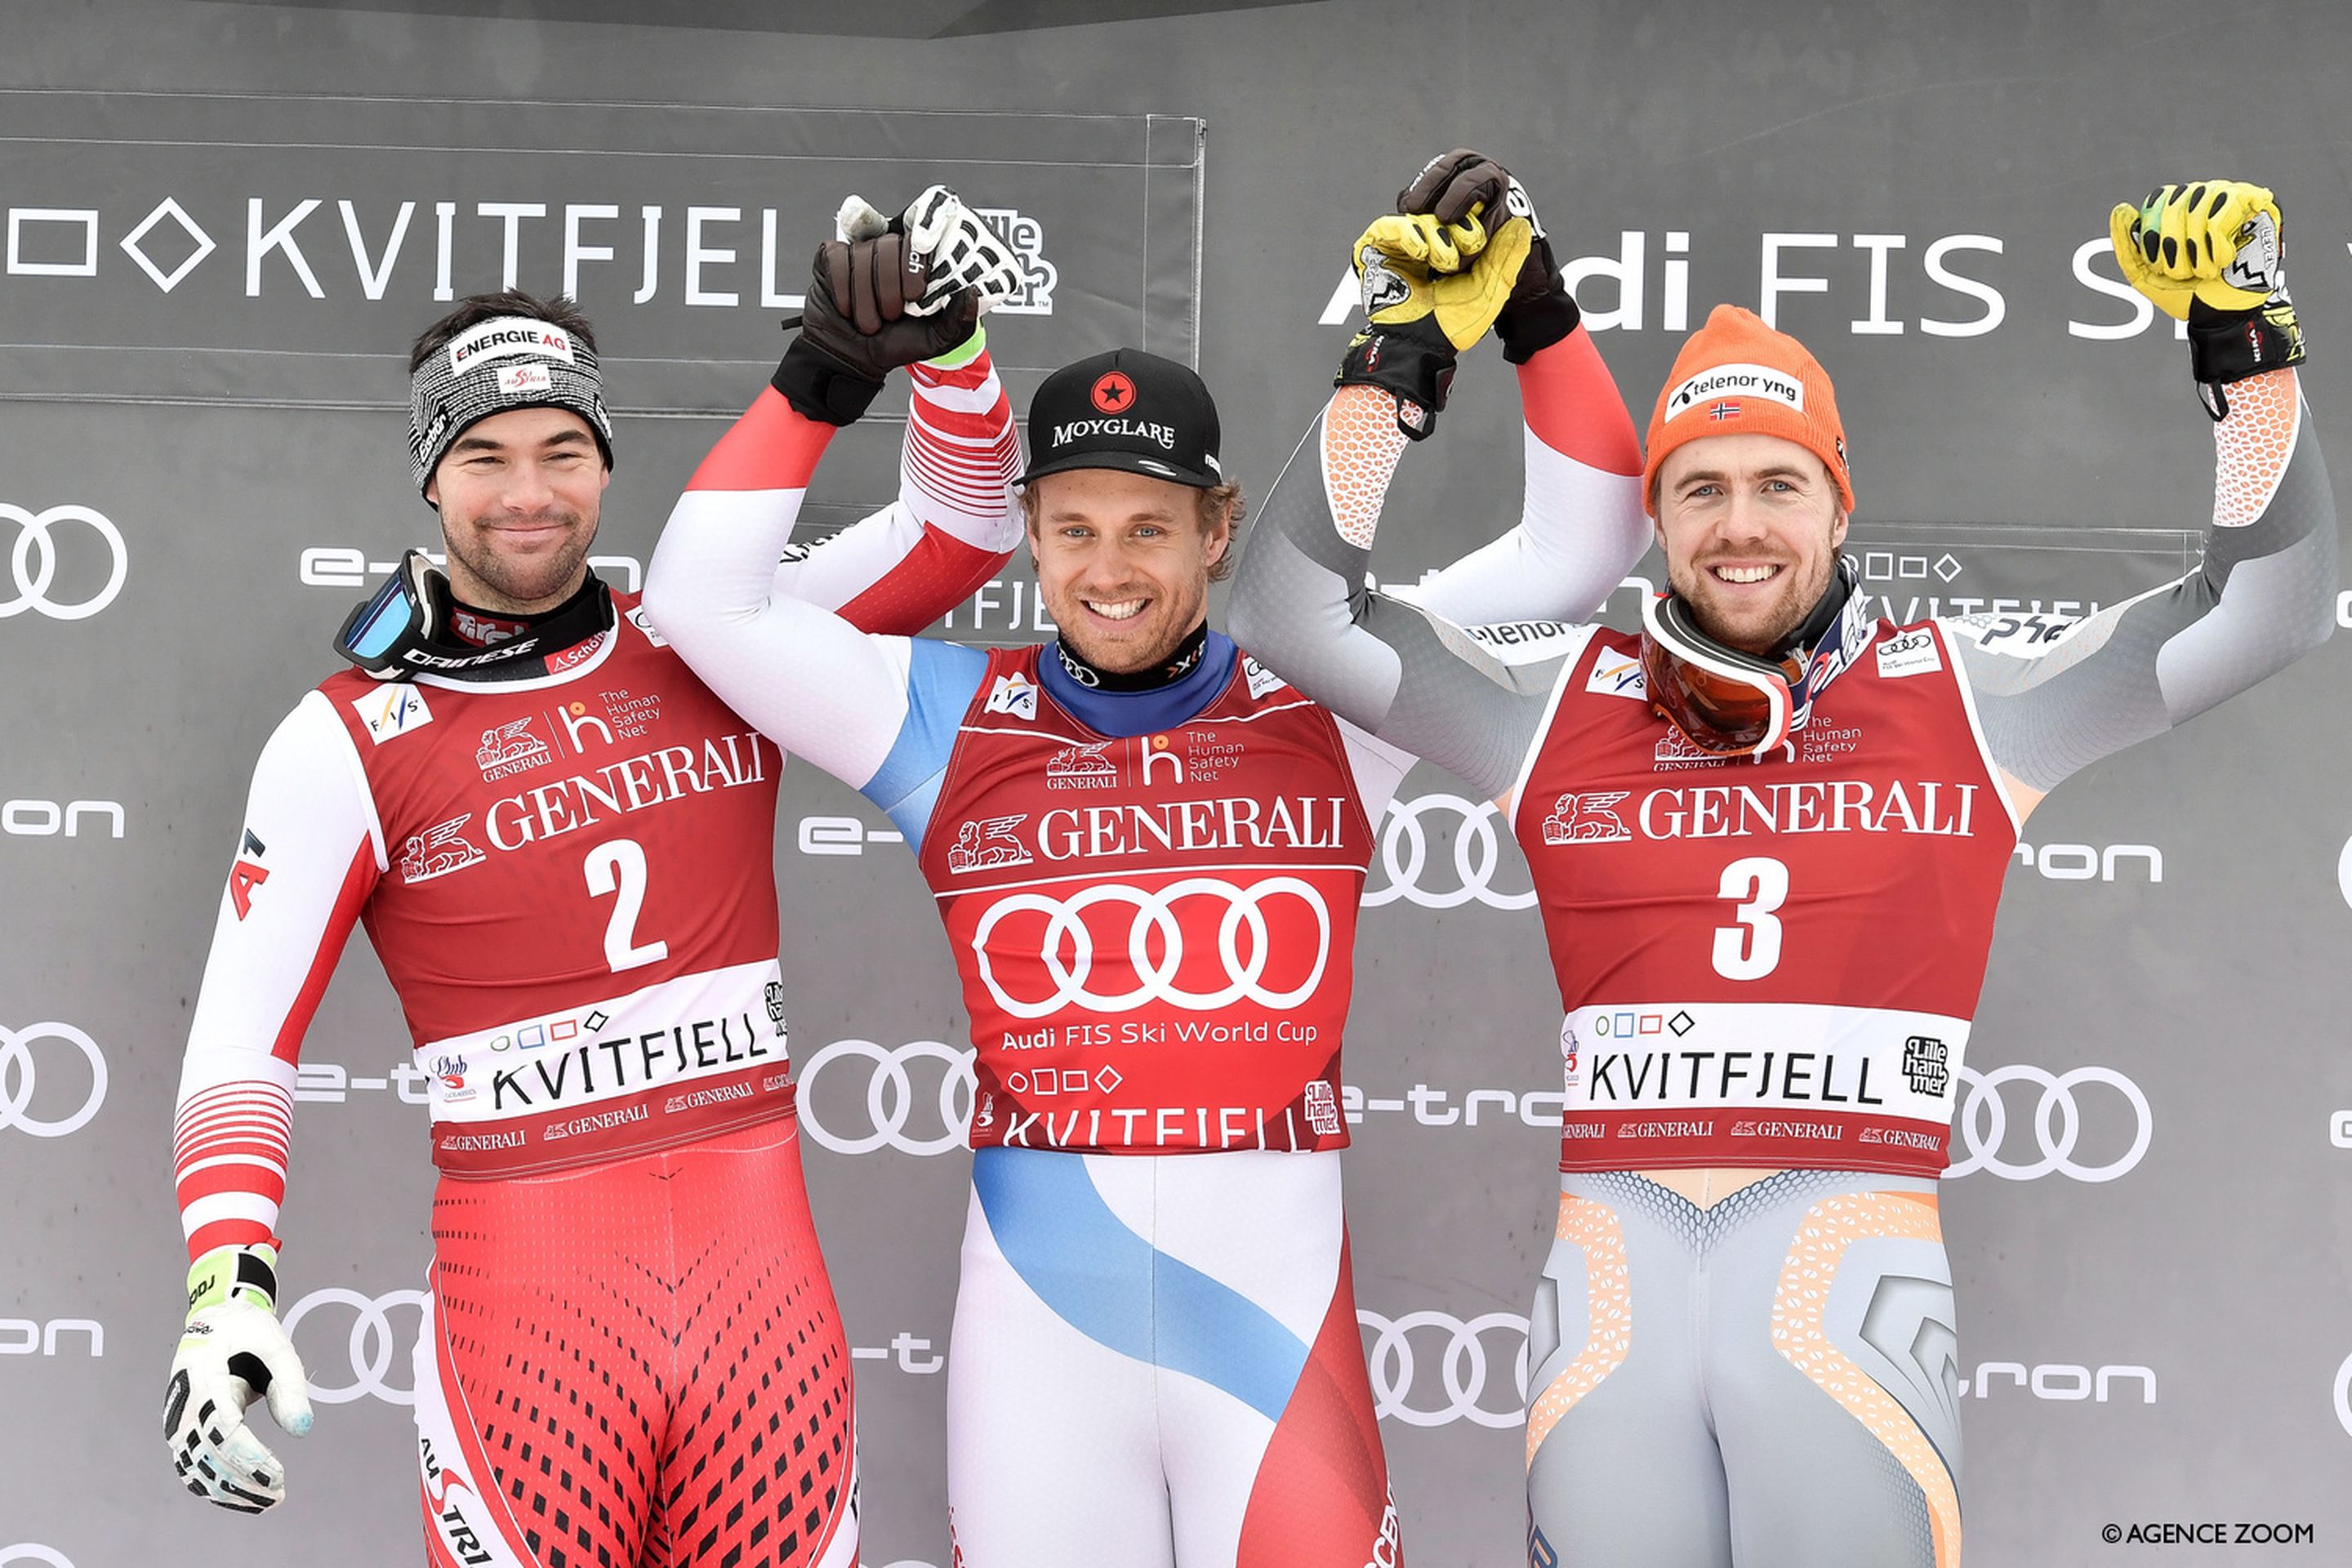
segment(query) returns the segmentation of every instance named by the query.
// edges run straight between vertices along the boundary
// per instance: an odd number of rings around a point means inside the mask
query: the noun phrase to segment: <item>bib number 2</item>
[[[1738,981],[1757,980],[1769,974],[1777,966],[1781,952],[1783,927],[1776,913],[1788,895],[1790,884],[1786,864],[1769,857],[1751,857],[1735,860],[1723,869],[1718,896],[1733,902],[1736,924],[1716,928],[1713,933],[1713,967],[1722,977]]]
[[[615,973],[660,961],[668,956],[666,940],[639,944],[635,941],[635,925],[642,910],[647,884],[646,860],[641,845],[623,837],[598,846],[589,851],[583,868],[589,892],[593,896],[617,895],[604,935],[604,950],[609,966]]]

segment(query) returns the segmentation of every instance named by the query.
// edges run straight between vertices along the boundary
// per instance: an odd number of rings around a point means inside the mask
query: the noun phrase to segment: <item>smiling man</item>
[[[647,583],[653,614],[702,677],[772,737],[863,791],[902,831],[932,889],[961,973],[975,1049],[972,1186],[949,1371],[949,1489],[954,1560],[969,1568],[1359,1568],[1403,1561],[1358,1330],[1340,1188],[1341,1037],[1349,1011],[1355,921],[1377,821],[1409,761],[1310,702],[1206,624],[1207,586],[1226,572],[1244,505],[1220,461],[1220,418],[1204,384],[1183,364],[1124,348],[1056,370],[1034,395],[1022,498],[1040,592],[1059,632],[1047,645],[986,650],[865,633],[776,589],[761,567],[781,538],[679,510],[666,531]],[[1525,614],[1531,557],[1550,563],[1545,584],[1597,605],[1642,550],[1632,422],[1570,306],[1522,369],[1531,492],[1522,527],[1423,588],[1431,603],[1472,620]]]
[[[401,1002],[429,1101],[436,1185],[428,1300],[415,1352],[416,1479],[428,1564],[534,1568],[582,1562],[825,1568],[856,1560],[857,1470],[851,1363],[803,1186],[787,1043],[772,840],[782,755],[692,676],[628,594],[611,591],[589,567],[614,442],[592,327],[571,304],[511,290],[467,300],[416,339],[410,363],[412,482],[438,516],[446,574],[416,550],[347,623],[337,647],[353,665],[302,697],[261,753],[183,1066],[173,1152],[190,1268],[189,1316],[167,1388],[164,1431],[180,1482],[220,1507],[259,1513],[285,1499],[286,1470],[243,1417],[258,1397],[289,1433],[311,1424],[302,1366],[277,1315],[279,1205],[286,1192],[297,1064],[307,1027],[353,925],[362,922]],[[1009,258],[914,315],[933,280],[896,230],[823,247],[802,331],[767,389],[704,460],[679,505],[726,527],[776,522],[766,573],[874,629],[919,627],[994,573],[1018,534],[1003,489],[1019,456],[1010,409],[975,327],[979,289],[1013,287]],[[899,493],[876,514],[778,566],[818,458],[901,365],[913,382]],[[926,242],[987,232],[950,195],[918,201]]]
[[[1555,1239],[1531,1311],[1526,1455],[1530,1568],[1591,1563],[1627,1568],[1951,1568],[1961,1557],[1955,1318],[1936,1194],[2004,874],[2023,818],[2053,786],[2099,758],[2180,724],[2313,649],[2333,626],[2337,520],[2297,376],[2303,337],[2280,278],[2279,212],[2267,189],[2229,181],[2165,187],[2110,218],[2124,276],[2189,329],[2192,374],[2215,424],[2211,524],[2200,566],[2173,583],[2066,626],[1999,616],[1895,626],[1872,616],[1843,543],[1854,501],[1843,426],[1829,376],[1803,344],[1725,305],[1684,343],[1654,408],[1643,480],[1671,590],[1647,602],[1641,635],[1569,626],[1531,651],[1473,642],[1426,612],[1364,587],[1379,498],[1405,444],[1395,397],[1373,386],[1343,386],[1275,489],[1234,594],[1235,631],[1338,714],[1502,797],[1530,865],[1561,999],[1566,1103]],[[1423,192],[1441,220],[1502,195],[1492,175]]]

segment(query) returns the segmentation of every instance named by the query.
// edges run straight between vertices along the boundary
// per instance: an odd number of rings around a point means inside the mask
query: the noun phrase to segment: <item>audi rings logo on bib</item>
[[[62,1022],[48,1021],[13,1030],[0,1024],[0,1131],[15,1129],[38,1138],[59,1138],[79,1131],[95,1117],[105,1098],[109,1079],[107,1062],[94,1040],[81,1029]],[[77,1050],[88,1067],[88,1083],[85,1089],[69,1065]],[[35,1046],[43,1042],[57,1043],[37,1053]],[[45,1079],[54,1087],[45,1091],[41,1086]]]
[[[1528,880],[1515,848],[1505,848],[1509,837],[1496,830],[1500,810],[1491,802],[1475,802],[1453,794],[1436,793],[1410,799],[1393,799],[1381,826],[1380,862],[1387,873],[1388,886],[1366,892],[1363,905],[1375,908],[1402,899],[1423,908],[1453,909],[1474,901],[1500,910],[1523,910],[1536,904],[1534,889],[1499,891],[1495,885],[1507,862],[1514,867],[1514,880]],[[1444,871],[1433,867],[1432,826],[1450,840],[1451,886]]]
[[[1024,1020],[1046,1017],[1067,1006],[1118,1014],[1153,1002],[1196,1012],[1215,1011],[1246,1000],[1274,1009],[1292,1009],[1314,995],[1330,955],[1332,923],[1325,899],[1312,884],[1294,876],[1269,876],[1243,886],[1213,877],[1186,877],[1150,890],[1118,883],[1098,883],[1063,898],[1031,892],[1008,893],[990,905],[971,937],[981,979],[1004,1013]],[[1179,909],[1189,900],[1202,900],[1219,912],[1213,952],[1190,951]],[[1042,975],[1024,962],[999,973],[1009,953],[1025,960],[1034,950]]]
[[[962,1147],[971,1114],[975,1084],[972,1051],[926,1039],[890,1048],[865,1039],[846,1039],[825,1045],[800,1065],[796,1100],[799,1123],[819,1145],[836,1152],[864,1154],[888,1148],[917,1155],[938,1155]],[[863,1070],[837,1065],[845,1061],[864,1063]]]
[[[282,1323],[289,1338],[295,1338],[310,1379],[311,1399],[322,1404],[347,1404],[371,1395],[394,1405],[413,1405],[417,1398],[414,1388],[394,1387],[390,1377],[395,1364],[406,1370],[427,1305],[427,1295],[417,1289],[399,1289],[373,1298],[346,1288],[330,1287],[309,1292],[283,1315]],[[297,1336],[298,1327],[315,1311],[327,1322],[340,1321],[341,1308],[354,1312],[339,1350],[333,1347],[331,1327],[314,1328],[306,1343]],[[404,1337],[397,1335],[392,1314],[396,1311],[415,1313]],[[338,1368],[347,1368],[349,1381],[336,1381],[345,1374]]]
[[[94,509],[78,505],[55,505],[37,513],[10,503],[0,501],[0,525],[14,524],[15,534],[7,552],[9,580],[0,585],[0,620],[31,610],[53,619],[71,621],[89,618],[107,607],[119,595],[128,573],[127,549],[122,534],[112,521]],[[94,553],[88,549],[88,534],[94,534],[103,552]],[[62,584],[59,579],[61,554],[68,561]],[[61,523],[79,526],[60,531]]]
[[[1359,1308],[1359,1326],[1370,1333],[1365,1357],[1377,1415],[1427,1428],[1465,1420],[1488,1428],[1507,1429],[1524,1423],[1528,1370],[1528,1319],[1519,1314],[1496,1310],[1465,1321],[1437,1310],[1415,1310],[1393,1318]]]
[[[2151,1106],[2136,1083],[2119,1072],[2105,1067],[2078,1067],[2058,1075],[2033,1065],[2010,1064],[1984,1071],[1963,1065],[1958,1075],[1965,1089],[1955,1120],[1955,1142],[1968,1152],[1951,1164],[1946,1175],[1956,1178],[1981,1169],[2011,1181],[2032,1180],[2055,1173],[2093,1184],[2113,1181],[2137,1166],[2153,1138]],[[2014,1082],[2034,1086],[2040,1092],[2020,1122],[2030,1128],[2035,1146],[2033,1158],[2013,1161],[2006,1156],[2014,1128],[2002,1088]],[[2075,1157],[2086,1126],[2097,1128],[2091,1156]],[[2082,1086],[2098,1086],[2113,1093],[2076,1098]]]

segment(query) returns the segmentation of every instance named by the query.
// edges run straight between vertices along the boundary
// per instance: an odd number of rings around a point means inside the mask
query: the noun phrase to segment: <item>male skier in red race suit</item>
[[[679,510],[654,558],[647,601],[688,662],[765,734],[862,790],[902,830],[932,888],[961,974],[976,1052],[972,1188],[949,1372],[950,1533],[961,1568],[1386,1568],[1402,1558],[1359,1336],[1340,1197],[1340,1037],[1348,1008],[1355,920],[1376,823],[1409,761],[1315,705],[1205,624],[1206,588],[1225,571],[1242,501],[1221,463],[1218,413],[1197,374],[1162,357],[1121,348],[1060,369],[1034,395],[1023,498],[1041,595],[1059,631],[1050,644],[990,651],[867,633],[774,583],[765,569],[783,534]],[[1532,582],[1599,604],[1643,549],[1632,420],[1563,297],[1517,315],[1529,502],[1521,526],[1422,589],[1445,615],[1486,621],[1522,615]],[[1451,300],[1462,342],[1475,341],[1507,300]],[[1536,245],[1531,216],[1498,244]]]
[[[295,1434],[310,1426],[304,1373],[273,1309],[297,1058],[306,1027],[354,920],[363,922],[402,1003],[429,1091],[436,1186],[430,1297],[416,1352],[417,1451],[427,1563],[437,1565],[847,1564],[856,1560],[856,1458],[850,1364],[803,1186],[786,1044],[772,841],[782,755],[688,671],[630,595],[612,592],[586,567],[614,446],[590,326],[571,305],[511,291],[468,300],[418,338],[412,357],[412,477],[442,523],[446,576],[415,552],[338,640],[355,665],[305,696],[262,752],[187,1047],[174,1135],[178,1195],[190,1258],[190,1315],[165,1401],[166,1438],[189,1491],[255,1513],[285,1497],[284,1470],[242,1419],[257,1396]],[[696,471],[677,510],[768,536],[775,580],[874,631],[919,629],[994,573],[1018,535],[1008,501],[1018,437],[975,318],[1020,282],[1008,254],[952,194],[934,188],[893,226],[853,200],[841,239],[820,247],[803,328],[766,390]],[[897,501],[777,568],[821,453],[903,363],[914,393]]]
[[[1996,615],[1897,627],[1870,616],[1842,544],[1855,499],[1832,383],[1801,343],[1727,305],[1683,345],[1651,422],[1643,484],[1672,591],[1649,604],[1640,636],[1563,625],[1548,643],[1478,648],[1425,613],[1361,589],[1378,506],[1416,410],[1409,382],[1341,388],[1276,488],[1233,599],[1236,632],[1333,710],[1505,799],[1531,866],[1564,1005],[1567,1100],[1556,1240],[1534,1307],[1527,1454],[1530,1564],[1779,1568],[1825,1563],[1955,1568],[1961,1558],[1954,1318],[1935,1194],[2000,890],[2022,818],[2052,786],[2093,761],[2172,727],[2297,658],[2329,635],[2336,588],[2336,511],[2294,370],[2304,344],[2281,280],[2278,208],[2260,186],[2213,181],[2164,188],[2113,215],[2115,250],[2126,279],[2189,328],[2193,372],[2215,422],[2216,493],[2203,563],[2180,580],[2072,624]],[[1503,197],[1509,177],[1475,153],[1435,162],[1359,248],[1366,271],[1425,263],[1424,228]],[[1413,300],[1372,309],[1369,339],[1427,337]]]

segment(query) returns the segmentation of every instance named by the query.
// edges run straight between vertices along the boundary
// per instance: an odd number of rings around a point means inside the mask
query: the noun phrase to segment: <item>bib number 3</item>
[[[660,961],[668,956],[666,940],[639,944],[635,941],[635,925],[642,910],[647,884],[646,860],[642,846],[624,837],[600,845],[589,851],[583,868],[589,892],[593,896],[617,895],[604,935],[604,951],[609,966],[615,973]]]
[[[1713,967],[1724,978],[1739,981],[1756,980],[1769,974],[1777,966],[1781,952],[1783,926],[1776,915],[1790,891],[1786,864],[1768,857],[1751,857],[1735,860],[1723,869],[1718,896],[1733,902],[1736,924],[1716,928],[1713,933]]]

